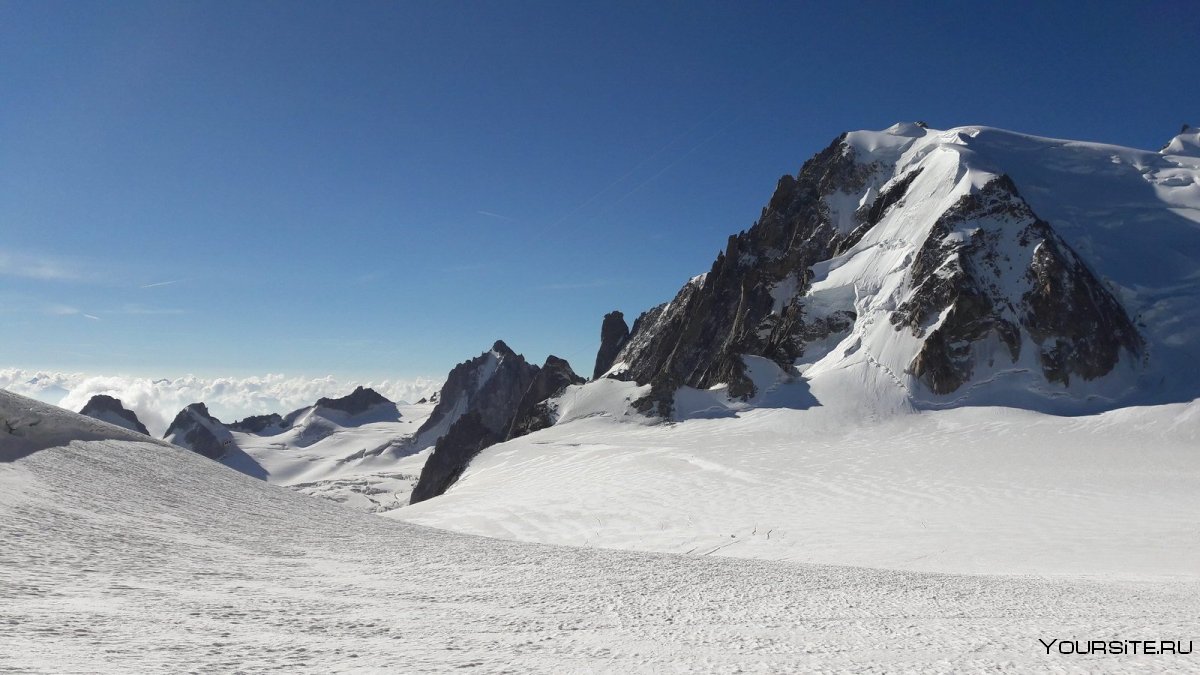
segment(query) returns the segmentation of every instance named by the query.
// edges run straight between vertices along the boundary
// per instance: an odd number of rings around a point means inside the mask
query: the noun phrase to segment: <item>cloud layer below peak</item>
[[[320,378],[291,377],[277,374],[239,378],[205,378],[189,375],[181,377],[153,379],[135,377],[37,371],[21,369],[0,369],[0,388],[75,411],[80,410],[94,394],[106,394],[120,399],[128,409],[133,410],[154,436],[161,436],[172,419],[185,405],[204,401],[212,414],[227,423],[252,415],[276,412],[283,414],[315,403],[317,398],[343,396],[359,385],[372,388],[393,401],[412,402],[440,390],[441,381],[431,378],[366,382]]]

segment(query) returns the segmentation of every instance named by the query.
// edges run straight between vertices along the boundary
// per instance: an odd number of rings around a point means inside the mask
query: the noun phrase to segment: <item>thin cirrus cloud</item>
[[[79,308],[69,305],[56,303],[43,306],[43,313],[53,316],[78,316],[98,321],[105,315],[114,316],[167,316],[185,314],[186,310],[175,308],[164,308],[150,307],[134,304],[127,304],[120,307],[85,312]]]
[[[515,222],[514,218],[497,213],[489,211],[483,210],[477,210],[476,214],[508,222]]]
[[[43,313],[55,316],[70,316],[77,315],[81,313],[79,309],[68,305],[60,304],[51,304],[43,307]]]
[[[186,279],[175,279],[173,280],[167,280],[145,284],[140,286],[141,289],[148,289],[174,285],[188,280]]]
[[[79,281],[84,279],[84,275],[81,271],[83,266],[76,262],[53,256],[39,255],[0,250],[0,275],[45,281]]]

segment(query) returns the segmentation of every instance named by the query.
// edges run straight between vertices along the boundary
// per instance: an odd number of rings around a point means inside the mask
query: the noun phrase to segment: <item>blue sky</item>
[[[1192,3],[793,3],[357,2],[105,3],[0,1],[0,366],[146,375],[281,373],[369,378],[438,375],[501,338],[534,361],[554,352],[589,374],[604,312],[621,308],[628,317],[671,297],[686,278],[706,270],[728,235],[751,225],[777,182],[843,131],[921,119],[937,128],[983,123],[1038,134],[1158,148],[1186,121],[1200,124],[1200,16]]]

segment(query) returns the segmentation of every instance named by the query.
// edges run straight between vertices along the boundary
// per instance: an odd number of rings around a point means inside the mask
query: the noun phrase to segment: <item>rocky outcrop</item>
[[[251,416],[235,422],[227,426],[231,430],[245,433],[260,434],[267,432],[278,431],[286,428],[284,418],[280,415],[276,413]]]
[[[193,403],[182,410],[174,419],[164,435],[164,439],[173,444],[187,449],[214,460],[221,460],[235,447],[229,430],[217,419],[210,415],[205,403]]]
[[[568,386],[582,384],[586,381],[574,372],[566,360],[551,355],[538,371],[522,398],[505,436],[506,441],[552,426],[555,420],[553,412],[548,403],[549,399],[559,396]]]
[[[612,367],[617,356],[628,339],[630,332],[623,315],[620,311],[613,311],[604,316],[601,329],[601,340],[595,363],[592,379],[597,379],[601,377]]]
[[[1074,251],[1024,203],[1010,178],[1001,175],[960,199],[938,219],[910,269],[913,292],[890,318],[897,328],[906,328],[925,341],[908,369],[935,394],[949,394],[971,380],[975,362],[974,345],[994,335],[1006,348],[1013,364],[1020,358],[1023,331],[1039,349],[1039,361],[1047,380],[1067,385],[1073,376],[1088,380],[1108,374],[1117,363],[1123,350],[1136,355],[1142,351],[1142,339],[1117,299],[1100,283]],[[1021,304],[1013,303],[1015,289]],[[929,330],[937,317],[942,321]]]
[[[350,394],[340,398],[321,398],[316,402],[316,407],[340,411],[352,416],[360,414],[377,405],[393,403],[372,389],[359,386]]]
[[[411,502],[416,503],[440,494],[453,483],[479,451],[505,438],[524,396],[540,369],[514,352],[502,341],[497,341],[489,352],[455,367],[450,373],[442,389],[439,403],[431,416],[416,434],[417,439],[436,433],[436,444],[412,493]]]
[[[79,412],[83,415],[124,428],[144,434],[149,435],[147,428],[141,423],[134,412],[125,408],[119,399],[102,394],[98,394],[91,397],[85,406]]]
[[[374,421],[393,421],[400,419],[401,415],[395,404],[373,390],[359,386],[349,395],[338,398],[321,397],[314,405],[295,410],[282,417],[279,426],[280,430],[299,429],[294,442],[299,447],[306,447],[326,438],[347,426],[355,426]]]
[[[458,365],[450,373],[441,391],[437,408],[416,436],[436,434],[433,450],[412,493],[411,502],[416,503],[441,494],[458,479],[478,453],[493,444],[521,436],[551,426],[554,422],[554,413],[547,401],[562,393],[570,385],[581,384],[585,381],[573,371],[567,361],[551,355],[541,367],[530,364],[501,341],[497,341],[491,350],[476,358]]]

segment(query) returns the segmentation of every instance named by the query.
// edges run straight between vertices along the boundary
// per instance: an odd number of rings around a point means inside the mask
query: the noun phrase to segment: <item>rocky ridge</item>
[[[211,415],[204,403],[192,403],[178,413],[164,434],[164,440],[214,460],[222,460],[235,446],[229,430],[217,419]]]
[[[434,449],[425,464],[411,497],[411,502],[416,503],[441,494],[458,479],[474,457],[491,445],[553,424],[553,414],[546,404],[548,399],[561,393],[566,386],[584,382],[572,370],[565,360],[550,356],[542,368],[531,364],[501,341],[497,341],[490,350],[471,360],[460,364],[451,371],[440,393],[438,406],[414,437],[415,445],[430,437],[436,437]]]
[[[134,412],[125,408],[123,404],[119,399],[103,394],[98,394],[91,397],[87,403],[78,413],[143,434],[149,435],[149,431],[140,421]]]

